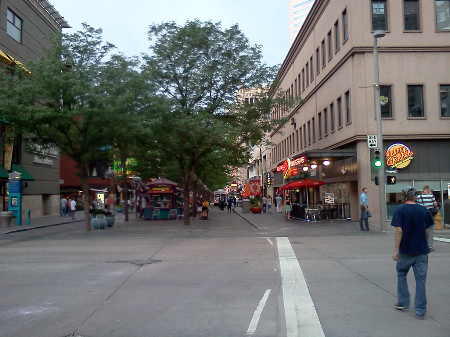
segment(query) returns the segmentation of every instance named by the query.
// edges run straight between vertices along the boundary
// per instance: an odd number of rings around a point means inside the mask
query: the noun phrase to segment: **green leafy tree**
[[[146,66],[143,70],[171,102],[170,111],[160,111],[152,120],[152,126],[149,130],[153,146],[176,161],[180,172],[181,184],[184,191],[184,213],[188,214],[188,200],[190,190],[198,176],[198,167],[202,159],[217,151],[226,151],[230,156],[235,155],[242,157],[242,153],[246,153],[245,146],[260,141],[265,129],[269,128],[267,115],[272,105],[271,100],[265,99],[250,107],[243,104],[236,105],[236,93],[241,88],[261,88],[272,82],[276,69],[267,66],[261,60],[261,51],[259,46],[251,46],[246,38],[236,25],[223,30],[219,23],[188,21],[183,27],[179,26],[172,22],[149,26],[149,40],[156,39],[151,47],[152,54],[146,58]],[[189,225],[189,217],[184,217],[184,223]]]

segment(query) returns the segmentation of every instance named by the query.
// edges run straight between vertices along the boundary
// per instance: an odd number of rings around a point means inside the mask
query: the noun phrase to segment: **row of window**
[[[332,102],[330,105],[317,115],[317,125],[316,122],[316,118],[314,117],[309,121],[305,123],[296,130],[284,140],[277,145],[272,150],[272,156],[275,162],[281,161],[299,151],[317,141],[317,135],[319,139],[343,127],[345,121],[346,125],[351,123],[352,119],[351,112],[351,108],[350,91],[347,91],[344,96],[344,102],[342,102],[342,96],[337,98],[336,102]]]
[[[18,16],[12,11],[8,8],[7,11],[7,34],[15,40],[20,43],[22,42],[22,19]]]
[[[403,15],[404,31],[418,31],[421,29],[420,22],[420,0],[403,0]],[[372,16],[372,31],[381,30],[388,30],[389,27],[388,22],[388,0],[372,0],[371,4]],[[436,30],[443,31],[450,30],[450,0],[435,0]]]
[[[407,96],[408,118],[425,118],[425,112],[423,92],[423,85],[407,85]],[[381,115],[382,118],[392,118],[393,114],[392,110],[393,102],[391,91],[392,90],[391,86],[380,86]],[[449,95],[450,91],[450,85],[440,85],[440,91],[439,95],[440,103],[440,117],[450,117],[450,99]]]
[[[341,41],[340,36],[341,32],[339,26],[339,18],[334,25],[334,36],[331,28],[327,35],[327,44],[325,39],[322,40],[321,47],[316,48],[316,56],[315,60],[316,66],[316,70],[314,67],[313,56],[311,56],[309,61],[301,71],[286,92],[286,100],[293,97],[298,97],[309,85],[314,79],[315,70],[317,75],[319,74],[321,69],[326,66],[328,55],[328,62],[340,49]],[[344,43],[348,40],[348,21],[347,12],[345,9],[342,13],[342,35]],[[272,117],[279,120],[287,111],[286,106],[279,106],[274,110]]]

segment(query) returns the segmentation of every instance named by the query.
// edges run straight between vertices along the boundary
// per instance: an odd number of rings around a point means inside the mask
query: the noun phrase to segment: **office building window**
[[[330,120],[331,124],[331,132],[334,132],[335,130],[335,116],[334,105],[332,102],[330,105],[330,114],[331,122]]]
[[[302,72],[302,93],[305,89],[305,72],[303,67]]]
[[[324,135],[327,136],[328,134],[328,113],[327,108],[325,108],[323,113],[324,115],[323,114],[324,122]]]
[[[351,123],[351,106],[350,93],[348,90],[345,94],[346,110],[346,122],[347,124]]]
[[[316,50],[316,74],[318,75],[320,72],[320,51],[318,47]]]
[[[299,72],[298,79],[298,94],[300,97],[301,91],[301,75]]]
[[[338,128],[341,128],[343,126],[342,111],[342,101],[340,96],[337,100],[338,120]]]
[[[337,20],[334,25],[335,41],[335,52],[337,52],[340,48],[340,36],[339,27],[339,23]]]
[[[325,67],[326,63],[326,48],[325,39],[323,39],[321,44],[322,50],[322,67]]]
[[[306,87],[310,86],[309,85],[309,65],[310,64],[306,63]]]
[[[450,0],[436,0],[435,2],[436,16],[436,29],[439,30],[450,30]]]
[[[333,53],[332,36],[332,31],[330,30],[327,35],[328,45],[328,58],[329,60],[333,57]]]
[[[322,114],[320,111],[318,114],[318,127],[319,139],[322,138],[323,134],[322,136]]]
[[[314,143],[316,140],[316,136],[315,123],[315,119],[313,116],[312,121],[312,139]]]
[[[311,123],[309,120],[307,124],[308,126],[308,145],[311,145]]]
[[[417,0],[404,0],[404,30],[420,30],[419,11],[419,1]]]
[[[392,107],[391,90],[391,86],[380,86],[380,95],[381,113],[381,117],[384,118],[391,118],[392,116]]]
[[[310,71],[311,81],[313,81],[314,77],[313,61],[313,56],[311,56],[310,59]]]
[[[304,145],[306,148],[307,144],[307,135],[306,124],[303,125],[304,139]]]
[[[407,86],[408,98],[408,116],[412,118],[423,117],[424,117],[423,94],[423,86],[421,85],[409,85]]]
[[[343,28],[342,26],[343,32],[343,40],[344,42],[348,40],[348,19],[346,10],[344,10],[342,14]]]
[[[23,41],[21,41],[22,33],[22,19],[21,19],[14,13],[11,10],[7,9],[7,34],[15,40],[20,43]]]
[[[387,30],[388,25],[387,24],[387,4],[385,0],[372,0],[372,29],[373,31],[380,30]]]
[[[440,88],[440,101],[441,113],[441,117],[450,117],[450,85],[441,85]]]
[[[302,131],[302,127],[300,127],[299,132],[300,148],[301,149],[303,148],[303,144]]]
[[[299,130],[296,130],[296,139],[295,137],[296,141],[296,150],[299,151]]]

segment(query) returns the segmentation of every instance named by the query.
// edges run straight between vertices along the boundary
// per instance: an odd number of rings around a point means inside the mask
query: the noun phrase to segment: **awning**
[[[16,164],[12,164],[12,168],[11,171],[16,171],[22,174],[21,179],[24,181],[35,181],[35,179],[22,165]]]
[[[7,55],[12,62],[11,65],[15,65],[21,68],[25,73],[30,74],[32,73],[19,61],[14,58],[14,57],[9,54],[7,54]]]
[[[0,178],[4,178],[8,179],[9,178],[9,174],[7,170],[2,166],[0,164]]]
[[[0,60],[5,63],[9,65],[11,65],[12,62],[10,58],[0,49]]]

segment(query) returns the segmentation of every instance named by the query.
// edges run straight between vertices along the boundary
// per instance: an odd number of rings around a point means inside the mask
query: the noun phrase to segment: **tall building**
[[[290,44],[292,45],[306,18],[315,0],[289,0],[289,22],[290,40]]]
[[[0,157],[1,209],[5,211],[8,201],[8,171],[17,171],[22,173],[22,214],[24,218],[29,208],[32,216],[39,216],[59,213],[60,180],[59,175],[60,166],[59,155],[59,150],[55,148],[43,148],[39,145],[27,143],[19,139],[14,139],[14,142],[4,142],[8,135],[8,124],[1,122],[0,129]],[[35,60],[44,55],[44,48],[50,47],[48,38],[52,33],[57,33],[70,26],[49,2],[45,0],[1,0],[0,5],[0,71],[4,70],[6,65],[21,68],[26,61]]]
[[[278,90],[285,92],[286,98],[302,98],[293,106],[280,105],[272,111],[272,119],[284,117],[286,121],[271,133],[271,152],[274,187],[268,193],[273,194],[280,186],[300,178],[303,171],[310,177],[325,182],[323,186],[290,192],[301,200],[332,205],[336,218],[359,220],[359,195],[363,187],[368,187],[369,203],[374,221],[379,220],[379,187],[374,183],[379,169],[386,170],[386,178],[395,176],[394,180],[379,181],[386,186],[387,220],[391,218],[394,211],[402,202],[401,190],[407,185],[414,185],[420,192],[425,184],[430,187],[441,204],[447,199],[450,186],[450,111],[450,57],[450,1],[405,0],[401,1],[371,0],[360,1],[348,0],[316,0],[283,63],[277,76]],[[381,168],[374,167],[374,152],[368,136],[377,134],[375,104],[381,104],[383,146],[380,150],[387,157]],[[379,80],[381,95],[379,102],[375,102],[374,73],[374,31],[385,30],[385,37],[378,37]],[[290,169],[298,172],[289,177],[283,177],[284,163],[290,164]]]

